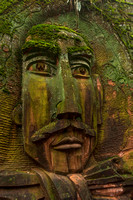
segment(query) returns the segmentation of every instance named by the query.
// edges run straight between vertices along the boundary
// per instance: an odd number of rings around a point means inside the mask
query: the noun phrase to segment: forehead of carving
[[[48,49],[53,52],[54,50],[54,53],[59,53],[61,49],[65,48],[64,47],[70,51],[70,47],[74,47],[72,51],[88,51],[92,52],[92,50],[86,43],[84,39],[81,35],[82,34],[78,33],[75,31],[64,26],[51,25],[47,24],[39,24],[41,25],[33,26],[31,30],[29,31],[28,36],[26,39],[26,42],[23,47],[23,50],[31,48],[43,48]]]
[[[50,40],[56,39],[60,36],[57,34],[63,30],[64,34],[64,35],[66,34],[66,36],[67,38],[67,35],[70,35],[68,36],[72,37],[75,35],[80,35],[80,34],[73,30],[67,27],[63,26],[52,25],[46,24],[42,24],[34,26],[33,26],[29,32],[28,35],[30,35],[31,38],[38,38]],[[64,32],[66,32],[70,34],[67,34]]]

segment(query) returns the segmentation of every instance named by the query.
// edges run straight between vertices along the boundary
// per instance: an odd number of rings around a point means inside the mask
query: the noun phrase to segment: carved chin
[[[49,138],[45,144],[44,143],[47,160],[49,164],[50,171],[51,171],[63,174],[74,173],[82,171],[85,165],[88,160],[90,153],[90,138],[88,137],[83,139],[85,140],[81,142],[82,141],[73,137],[70,141],[69,139],[71,138],[66,137],[68,138],[63,140],[59,143],[57,143],[55,139]]]

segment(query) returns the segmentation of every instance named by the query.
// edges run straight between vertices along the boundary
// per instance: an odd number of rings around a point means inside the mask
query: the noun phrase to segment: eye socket
[[[72,70],[72,74],[74,77],[85,78],[89,78],[90,77],[90,73],[88,68],[83,66],[75,66],[77,67],[73,67]]]
[[[31,65],[30,66],[28,70],[31,71],[36,71],[45,72],[46,71],[47,73],[48,69],[48,65],[44,62],[38,61],[40,62],[35,63]]]
[[[29,71],[36,74],[47,76],[51,76],[55,75],[55,69],[52,64],[45,61],[37,61],[33,62],[33,63],[29,65],[28,70]]]

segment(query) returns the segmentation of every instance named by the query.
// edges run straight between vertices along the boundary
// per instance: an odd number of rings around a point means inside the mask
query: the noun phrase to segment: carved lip
[[[66,137],[64,138],[58,142],[56,143],[53,142],[52,147],[53,145],[54,149],[59,150],[72,149],[81,148],[83,142],[77,138],[75,137]]]

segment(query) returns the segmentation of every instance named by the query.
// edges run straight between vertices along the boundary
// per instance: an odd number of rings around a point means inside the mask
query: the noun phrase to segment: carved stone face
[[[24,46],[23,79],[23,132],[25,140],[25,150],[31,157],[42,165],[45,170],[58,172],[59,173],[72,173],[82,171],[94,148],[97,123],[96,96],[96,90],[93,83],[91,73],[92,57],[92,53],[82,37],[72,31],[60,29],[56,30],[50,25],[42,25],[41,29],[43,30],[41,33],[37,30],[30,33]],[[51,29],[50,36],[46,34],[47,28]]]

